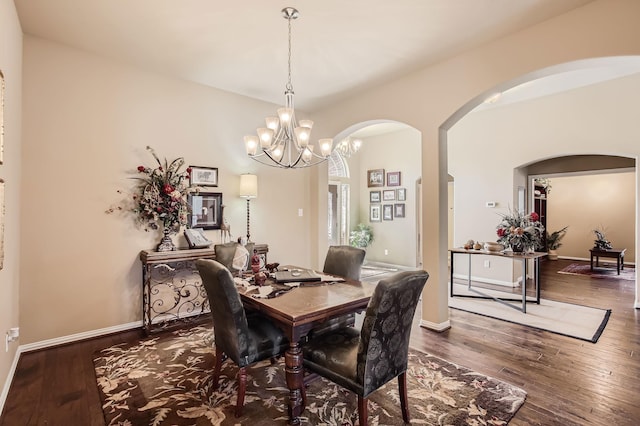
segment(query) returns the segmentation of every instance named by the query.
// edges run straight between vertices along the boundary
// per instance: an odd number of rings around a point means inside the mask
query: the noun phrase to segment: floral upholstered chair
[[[209,299],[213,319],[216,355],[213,382],[217,389],[223,359],[225,355],[240,367],[238,374],[238,393],[235,414],[238,418],[242,413],[246,383],[246,367],[263,360],[277,357],[287,349],[288,345],[287,339],[279,329],[268,319],[257,313],[247,316],[230,271],[223,265],[217,261],[206,259],[198,259],[196,263]]]
[[[400,400],[404,422],[409,423],[409,411],[407,403],[406,373],[408,361],[409,342],[413,319],[418,301],[429,275],[424,271],[407,271],[398,273],[379,282],[367,308],[363,325],[360,331],[351,327],[344,327],[310,340],[303,348],[305,370],[318,374],[355,393],[358,397],[358,413],[361,426],[367,425],[367,397],[392,379],[398,377]]]

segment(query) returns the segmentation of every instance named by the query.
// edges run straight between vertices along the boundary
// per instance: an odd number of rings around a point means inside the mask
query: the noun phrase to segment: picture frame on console
[[[207,167],[193,166],[188,166],[191,168],[190,181],[190,186],[201,186],[218,187],[218,168]]]
[[[187,198],[190,209],[188,220],[189,228],[201,228],[206,230],[213,229],[220,229],[222,222],[222,193],[200,191],[199,193],[189,194]]]

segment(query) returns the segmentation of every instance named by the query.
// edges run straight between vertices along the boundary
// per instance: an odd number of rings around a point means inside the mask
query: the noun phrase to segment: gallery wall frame
[[[187,197],[190,211],[188,219],[189,228],[215,229],[220,229],[222,222],[222,193],[212,192],[206,192],[200,191],[200,192],[189,194]]]
[[[379,203],[381,200],[381,191],[370,191],[370,203]]]
[[[379,204],[371,204],[370,207],[370,216],[369,218],[370,222],[380,222],[381,220],[381,205]]]
[[[383,207],[383,220],[385,221],[389,221],[393,220],[393,209],[394,205],[392,204],[384,204]]]
[[[406,188],[400,188],[396,190],[396,200],[399,201],[406,201]]]
[[[386,176],[387,178],[387,186],[400,186],[401,184],[401,173],[402,172],[399,171],[395,172],[387,172]]]
[[[367,177],[368,187],[381,187],[385,185],[385,169],[373,169],[367,171]]]
[[[396,196],[396,191],[394,190],[383,190],[383,201],[394,201]]]
[[[394,204],[394,217],[397,218],[404,218],[405,216],[405,204],[403,203],[398,203]]]
[[[191,168],[190,181],[190,186],[199,186],[218,187],[218,168],[209,167],[193,166],[188,166]]]

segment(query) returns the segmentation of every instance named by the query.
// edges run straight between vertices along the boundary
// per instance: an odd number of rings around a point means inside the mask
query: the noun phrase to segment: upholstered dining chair
[[[238,418],[242,413],[246,384],[246,367],[263,360],[273,358],[283,353],[288,347],[287,339],[279,329],[268,319],[257,313],[247,316],[231,274],[225,266],[215,260],[205,259],[198,259],[196,264],[208,296],[213,320],[216,355],[213,382],[217,389],[223,359],[225,355],[238,365],[238,393],[235,414]]]
[[[327,252],[324,263],[323,272],[355,280],[360,280],[361,269],[366,253],[363,249],[345,245],[338,246],[330,246]],[[355,323],[355,314],[351,313],[339,317],[333,318],[314,328],[310,333],[310,338],[317,336],[338,328],[346,326],[353,326]]]
[[[236,254],[241,244],[237,242],[229,242],[227,243],[214,245],[214,252],[216,261],[217,261],[226,267],[233,275],[238,273],[241,269],[234,266],[234,260],[236,260]],[[248,243],[245,247],[248,253],[244,269],[247,269],[249,265],[249,261],[253,253],[254,243]]]
[[[352,327],[344,327],[310,340],[303,347],[303,362],[305,370],[318,374],[355,393],[358,397],[358,413],[361,426],[367,426],[367,396],[398,376],[399,393],[403,419],[407,424],[410,420],[407,397],[406,373],[408,361],[409,342],[413,319],[418,301],[429,275],[424,271],[405,271],[393,275],[386,279],[380,280],[368,305],[362,327],[360,331]]]

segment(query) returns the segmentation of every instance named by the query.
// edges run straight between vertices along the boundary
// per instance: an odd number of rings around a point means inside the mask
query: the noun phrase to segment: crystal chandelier
[[[347,158],[356,153],[361,148],[362,144],[362,140],[358,139],[345,138],[337,144],[335,149],[342,157]]]
[[[291,20],[299,18],[299,13],[295,8],[287,7],[282,10],[283,17],[288,20],[288,79],[285,89],[285,106],[277,110],[277,117],[266,117],[266,127],[257,129],[257,135],[249,135],[244,137],[246,152],[253,159],[269,166],[285,168],[301,168],[316,165],[326,160],[331,153],[333,143],[332,139],[319,139],[319,152],[314,151],[315,147],[309,143],[313,120],[296,120],[293,101],[294,93],[291,81]]]

